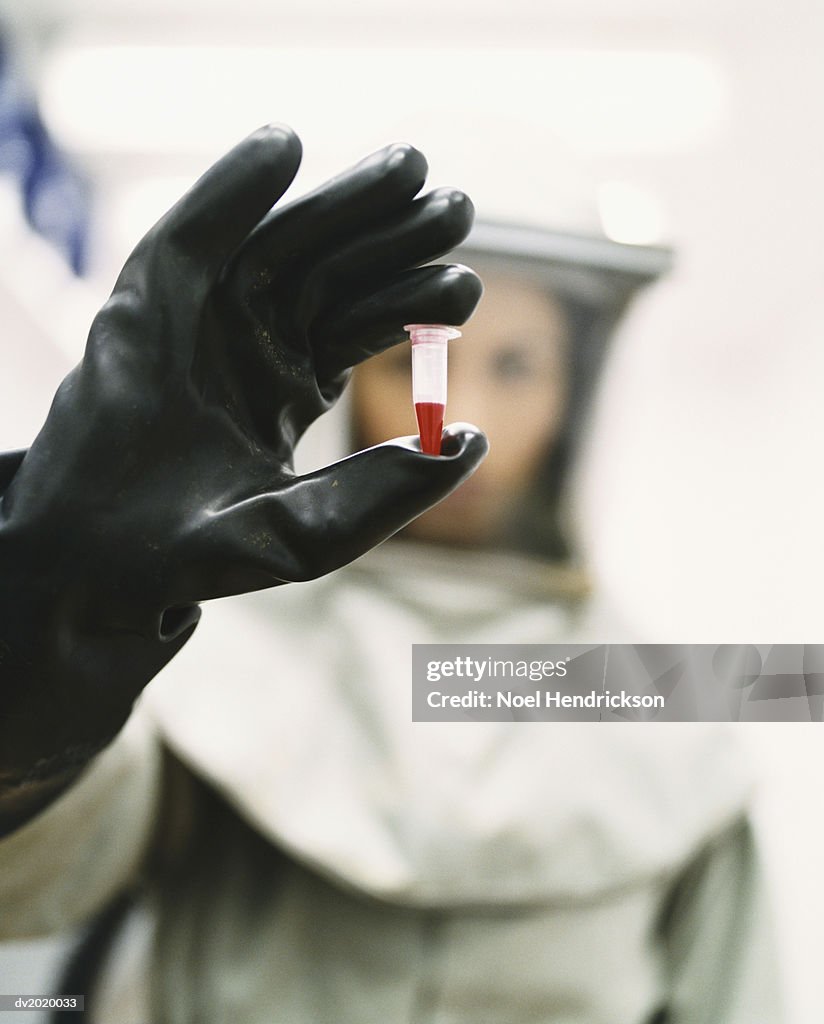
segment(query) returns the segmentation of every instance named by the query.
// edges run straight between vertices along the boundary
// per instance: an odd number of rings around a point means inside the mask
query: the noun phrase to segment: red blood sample
[[[419,430],[422,451],[428,454],[441,455],[441,442],[445,407],[443,403],[425,402],[417,402],[415,407]]]

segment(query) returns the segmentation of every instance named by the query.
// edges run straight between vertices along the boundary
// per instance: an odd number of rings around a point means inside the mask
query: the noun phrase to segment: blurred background
[[[259,124],[276,119],[292,124],[304,142],[305,160],[294,190],[302,192],[388,140],[409,139],[430,158],[430,185],[454,184],[468,191],[484,219],[603,234],[619,243],[672,246],[674,270],[644,293],[624,321],[610,359],[576,487],[576,507],[598,590],[620,611],[635,640],[662,642],[823,642],[822,607],[824,488],[818,467],[824,428],[824,299],[821,291],[824,208],[821,198],[824,7],[813,0],[694,0],[689,6],[669,0],[509,0],[422,0],[412,7],[392,0],[364,0],[348,13],[329,0],[292,3],[257,0],[6,0],[0,7],[4,47],[0,93],[0,300],[3,309],[0,446],[25,446],[37,432],[59,380],[82,353],[87,326],[134,242],[215,157]],[[824,896],[817,882],[824,851],[820,790],[824,772],[824,736],[812,725],[742,725],[763,777],[759,809],[774,882],[793,1022],[824,1020],[824,996],[817,981],[818,951],[824,947]],[[3,991],[40,991],[37,972],[49,970],[40,945],[0,954]],[[327,424],[310,443],[309,461],[321,458],[333,425]],[[35,100],[45,137],[30,117]]]

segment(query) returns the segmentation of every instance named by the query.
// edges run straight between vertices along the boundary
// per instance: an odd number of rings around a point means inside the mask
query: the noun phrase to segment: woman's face
[[[485,294],[476,313],[465,329],[463,338],[449,343],[447,422],[462,420],[479,425],[489,437],[490,453],[474,475],[445,500],[413,522],[405,532],[419,539],[464,546],[495,545],[559,433],[567,392],[565,351],[568,333],[561,308],[542,290],[517,278],[485,277]],[[368,447],[394,436],[418,433],[411,397],[411,359],[409,345],[399,345],[359,366],[354,374],[353,403],[358,440]]]

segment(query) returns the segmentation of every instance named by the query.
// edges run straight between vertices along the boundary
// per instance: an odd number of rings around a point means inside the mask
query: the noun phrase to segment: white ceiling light
[[[364,125],[399,124],[426,111],[428,117],[447,119],[459,138],[462,109],[494,117],[518,118],[524,125],[539,124],[563,145],[584,153],[664,153],[696,146],[710,139],[724,121],[728,103],[725,79],[714,62],[702,55],[680,52],[520,49],[291,48],[231,46],[132,46],[89,44],[68,39],[54,49],[46,61],[41,87],[42,105],[48,123],[62,143],[77,152],[113,154],[212,152],[273,117],[294,124],[303,133],[349,137]]]
[[[603,183],[598,187],[597,200],[602,228],[607,237],[621,243],[641,245],[659,243],[665,235],[665,219],[662,205],[655,195],[628,182],[612,181]]]

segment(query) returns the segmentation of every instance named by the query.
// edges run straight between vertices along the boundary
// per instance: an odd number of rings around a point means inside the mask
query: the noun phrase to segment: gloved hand
[[[486,453],[486,440],[474,427],[448,430],[442,458],[422,455],[414,437],[387,443],[300,478],[292,470],[293,447],[309,424],[338,398],[351,366],[404,337],[407,322],[464,323],[480,298],[480,281],[464,266],[421,267],[463,240],[471,226],[472,205],[462,193],[444,188],[415,199],[425,180],[426,160],[409,145],[391,145],[294,203],[271,210],[295,176],[302,150],[292,131],[276,125],[254,133],[211,168],[136,247],[92,326],[83,361],[60,386],[45,425],[27,453],[9,453],[0,464],[0,790],[55,776],[85,762],[118,732],[139,692],[191,637],[203,600],[316,577],[342,566],[392,534],[459,485]]]

